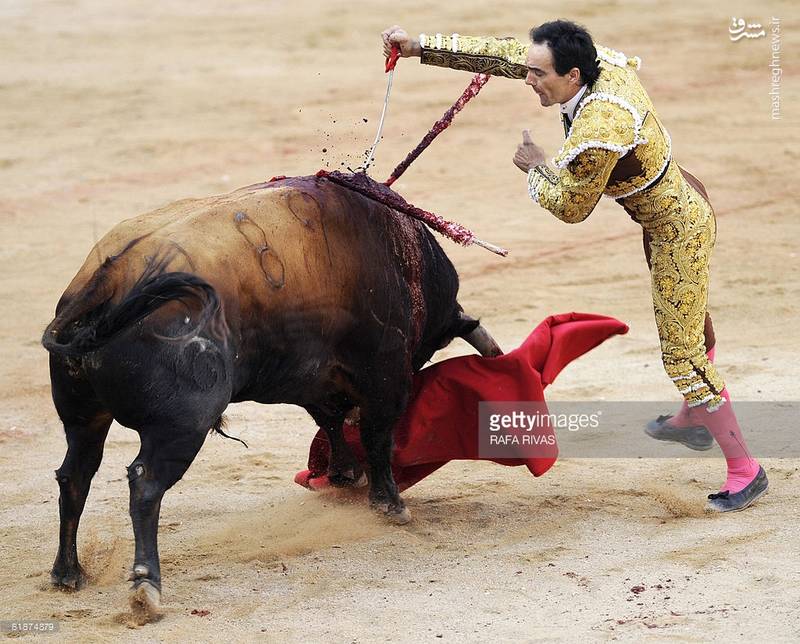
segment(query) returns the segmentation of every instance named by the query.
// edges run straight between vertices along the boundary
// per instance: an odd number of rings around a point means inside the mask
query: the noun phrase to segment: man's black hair
[[[560,75],[565,75],[572,67],[580,70],[582,82],[588,85],[593,84],[598,78],[600,71],[597,61],[597,53],[591,36],[585,28],[572,22],[563,20],[555,20],[531,29],[529,36],[532,42],[536,44],[545,44],[550,48],[553,58],[555,71]]]

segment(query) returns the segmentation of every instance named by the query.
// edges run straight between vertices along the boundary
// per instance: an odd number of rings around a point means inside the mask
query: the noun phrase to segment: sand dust
[[[672,137],[676,159],[705,183],[718,215],[719,235],[712,268],[711,306],[717,328],[719,368],[737,400],[797,399],[798,331],[798,60],[800,24],[794,2],[564,2],[554,6],[535,2],[456,3],[169,0],[159,3],[7,0],[0,7],[0,262],[2,380],[0,414],[0,619],[56,619],[61,626],[53,641],[428,641],[628,639],[796,641],[800,636],[799,482],[798,459],[767,459],[771,492],[748,511],[723,517],[703,514],[704,499],[723,479],[721,459],[566,459],[540,479],[489,463],[452,463],[403,495],[414,519],[407,527],[388,526],[367,512],[360,498],[317,496],[292,484],[315,430],[309,417],[292,407],[243,404],[230,407],[228,430],[251,447],[212,436],[189,471],[163,500],[159,546],[164,576],[163,619],[138,627],[128,607],[126,576],[133,552],[125,469],[139,449],[136,434],[114,424],[82,520],[78,547],[91,583],[77,594],[46,589],[57,544],[58,489],[53,474],[65,452],[62,430],[50,402],[47,358],[38,341],[60,295],[96,239],[117,222],[181,198],[221,193],[272,177],[355,167],[373,140],[386,85],[378,33],[396,21],[415,33],[487,33],[524,37],[530,25],[562,15],[587,24],[599,42],[643,58],[642,76]],[[568,227],[529,202],[522,174],[510,163],[523,127],[553,155],[563,139],[556,109],[544,110],[522,84],[499,78],[493,80],[394,186],[411,203],[466,225],[479,237],[512,250],[508,259],[441,240],[462,276],[461,302],[471,315],[480,316],[504,348],[516,346],[545,315],[573,310],[611,314],[631,324],[628,336],[614,338],[568,368],[547,392],[553,400],[678,400],[660,365],[639,229],[615,203],[604,199],[586,223]],[[467,85],[470,76],[401,59],[373,176],[382,181]],[[769,118],[769,40],[729,41],[731,15],[762,22],[782,18],[782,121]],[[469,351],[458,341],[437,357]]]

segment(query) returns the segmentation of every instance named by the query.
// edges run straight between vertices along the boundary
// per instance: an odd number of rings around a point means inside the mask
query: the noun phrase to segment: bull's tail
[[[42,344],[51,353],[74,358],[102,348],[117,335],[171,301],[194,302],[200,306],[196,323],[184,335],[164,339],[180,341],[194,337],[208,325],[211,334],[224,340],[227,334],[227,326],[220,300],[214,288],[202,278],[186,272],[167,272],[166,268],[174,254],[149,260],[145,270],[130,290],[117,303],[111,302],[116,290],[113,285],[115,264],[121,255],[107,259],[95,273],[86,288],[67,305],[48,326],[43,335]]]

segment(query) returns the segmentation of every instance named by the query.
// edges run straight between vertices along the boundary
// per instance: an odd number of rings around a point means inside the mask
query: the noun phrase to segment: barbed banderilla
[[[337,171],[320,170],[316,173],[317,177],[324,178],[350,189],[391,208],[421,221],[435,231],[463,246],[477,245],[503,257],[508,256],[508,250],[477,238],[471,231],[458,223],[449,221],[439,216],[410,204],[401,196],[386,185],[376,182],[364,173],[344,173]]]

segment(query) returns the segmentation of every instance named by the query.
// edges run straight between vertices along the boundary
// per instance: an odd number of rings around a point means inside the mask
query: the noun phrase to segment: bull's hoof
[[[70,571],[62,571],[54,569],[51,571],[50,578],[51,584],[54,589],[68,592],[72,592],[82,589],[86,584],[86,576],[80,568]]]
[[[338,487],[361,488],[367,486],[368,480],[366,474],[362,472],[357,478],[352,469],[345,472],[329,473],[328,478],[330,485],[334,487]]]
[[[391,511],[387,513],[387,518],[393,523],[397,525],[405,525],[411,522],[411,513],[405,506],[396,511]]]
[[[371,503],[370,505],[372,509],[386,517],[389,521],[396,525],[403,525],[408,524],[411,520],[411,512],[404,506],[399,506],[387,503],[376,502],[378,503]]]
[[[129,602],[134,620],[138,625],[142,625],[159,620],[163,615],[160,605],[160,592],[157,587],[147,580],[142,580],[136,582],[132,591],[129,597]]]

